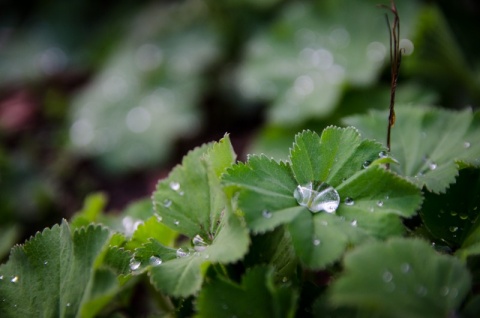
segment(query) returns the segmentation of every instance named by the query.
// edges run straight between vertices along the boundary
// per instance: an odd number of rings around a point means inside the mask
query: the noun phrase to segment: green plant
[[[368,114],[349,116],[340,119],[347,127],[328,126],[319,134],[311,130],[304,130],[296,135],[287,160],[279,161],[264,155],[251,155],[246,162],[238,162],[228,134],[218,142],[206,144],[189,152],[165,179],[160,180],[151,198],[134,202],[119,215],[105,214],[106,198],[103,194],[93,194],[85,200],[84,208],[67,221],[44,230],[25,242],[12,248],[7,262],[0,266],[0,316],[5,317],[122,317],[126,316],[231,317],[476,317],[480,311],[479,278],[480,236],[480,112],[470,110],[452,111],[418,105],[397,105],[395,126],[387,143],[383,144],[392,127],[384,124],[390,112],[371,110]],[[0,247],[0,255],[9,247],[16,231],[7,226],[0,238],[7,242]],[[278,120],[283,119],[273,108],[271,117]],[[346,75],[351,82],[355,72]],[[333,104],[325,104],[328,112]]]
[[[360,315],[439,317],[468,310],[469,302],[475,303],[475,266],[479,251],[478,191],[467,193],[461,190],[479,185],[479,113],[463,112],[455,113],[420,107],[414,109],[401,107],[392,146],[392,158],[381,144],[372,139],[363,139],[355,128],[327,127],[321,135],[308,131],[297,134],[288,161],[278,162],[265,156],[252,156],[244,163],[236,163],[228,135],[216,143],[207,144],[190,152],[166,179],[160,181],[152,197],[153,204],[147,200],[137,203],[118,217],[102,215],[104,200],[102,196],[91,197],[82,211],[69,223],[65,221],[36,235],[24,244],[13,248],[8,262],[0,267],[0,307],[4,316],[82,316],[109,315],[130,301],[132,288],[148,277],[142,284],[154,287],[152,300],[156,302],[154,313],[190,315],[181,311],[190,304],[197,316],[239,317],[292,316],[305,314]],[[377,121],[386,115],[373,114],[346,119],[374,135]],[[399,146],[403,138],[415,133],[419,135],[417,149],[430,150],[428,159],[417,151]],[[459,193],[465,195],[465,203],[457,207],[446,204],[443,211],[439,211],[437,202],[448,201]],[[460,146],[453,156],[442,155],[440,150],[457,145],[460,140]],[[437,145],[428,135],[442,136],[441,127],[445,135]],[[458,123],[445,130],[445,122]]]

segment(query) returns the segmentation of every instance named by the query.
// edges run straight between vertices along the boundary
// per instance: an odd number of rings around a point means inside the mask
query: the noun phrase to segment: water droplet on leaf
[[[172,190],[177,191],[180,189],[180,184],[177,182],[172,181],[169,185]]]
[[[69,307],[72,305],[69,303],[67,303],[66,306]]]
[[[318,239],[314,239],[313,241],[313,245],[315,246],[319,246],[321,243],[322,242]]]
[[[352,226],[355,227],[357,226],[357,220],[353,220],[351,223]]]
[[[154,256],[151,256],[149,259],[149,264],[153,266],[157,266],[162,264],[162,260],[158,257]]]
[[[182,249],[182,248],[178,248],[180,249],[177,249],[176,254],[177,258],[183,258],[189,256],[190,254],[189,252]]]
[[[164,207],[168,208],[172,205],[172,201],[168,199],[165,199],[163,203]]]
[[[174,225],[178,226],[180,223],[180,221],[176,220],[174,221]]]
[[[451,216],[456,216],[459,214],[455,211],[452,211],[450,212]]]
[[[468,215],[464,213],[460,214],[459,216],[461,220],[465,220],[468,219]]]
[[[378,201],[377,202],[377,206],[382,207],[384,203],[382,203],[384,202],[380,200]]]
[[[362,164],[362,168],[364,169],[368,167],[369,165],[370,167],[371,161],[368,160],[366,161]]]
[[[140,268],[141,262],[136,260],[135,258],[132,258],[129,265],[131,270],[134,271]]]
[[[385,151],[381,151],[378,156],[380,157],[378,158],[384,158],[388,157],[388,153]]]
[[[201,251],[205,250],[208,245],[201,236],[197,234],[197,235],[194,236],[192,240],[192,245],[193,243],[194,248],[197,252],[201,252]]]
[[[315,213],[320,211],[324,211],[328,213],[332,213],[336,211],[340,202],[340,197],[337,191],[332,187],[326,183],[315,181],[313,181],[306,184],[297,186],[294,192],[294,196],[298,203],[300,205],[308,208],[310,211]]]
[[[449,229],[449,231],[453,233],[457,231],[458,229],[458,227],[456,226],[450,226]]]
[[[344,201],[345,205],[350,206],[354,205],[354,203],[355,203],[353,199],[349,197],[346,197]]]
[[[468,147],[469,149],[471,145],[470,142],[466,141],[464,143],[464,148],[468,149]]]
[[[265,209],[265,210],[262,211],[262,215],[263,217],[268,219],[272,217],[272,212],[269,212],[271,211]]]
[[[11,280],[12,283],[17,283],[19,279],[19,277],[17,276],[13,276]]]
[[[442,287],[440,291],[440,295],[445,297],[448,296],[448,295],[450,291],[450,289],[446,286],[444,287]]]
[[[416,292],[419,296],[423,297],[427,295],[428,291],[426,287],[422,285],[419,285],[418,287],[417,285]]]

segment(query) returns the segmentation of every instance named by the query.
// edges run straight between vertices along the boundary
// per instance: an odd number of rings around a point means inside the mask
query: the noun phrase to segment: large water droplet
[[[355,203],[353,199],[349,197],[346,197],[344,201],[345,205],[350,206],[354,205],[354,203]]]
[[[387,271],[385,271],[382,275],[382,280],[387,283],[391,282],[393,278],[393,274],[391,272]]]
[[[297,186],[294,192],[294,196],[298,203],[300,205],[308,208],[310,211],[315,213],[323,210],[328,213],[332,213],[336,211],[340,202],[340,197],[337,191],[332,187],[326,183],[315,181],[313,181],[306,184]]]
[[[162,264],[162,260],[159,257],[155,256],[151,256],[149,259],[149,264],[153,266],[157,266]]]
[[[134,258],[132,258],[129,265],[131,270],[134,271],[140,268],[141,262],[137,260]]]
[[[11,280],[12,283],[17,283],[19,281],[19,277],[17,276],[13,276]]]
[[[272,212],[266,209],[262,211],[262,215],[263,217],[268,219],[272,217]]]
[[[205,241],[201,236],[197,234],[197,235],[194,236],[192,240],[192,243],[194,247],[195,251],[200,252],[204,250],[205,250],[208,245]]]
[[[182,248],[178,248],[180,249],[177,249],[176,254],[177,258],[183,258],[189,256],[190,254],[189,252],[182,249]]]

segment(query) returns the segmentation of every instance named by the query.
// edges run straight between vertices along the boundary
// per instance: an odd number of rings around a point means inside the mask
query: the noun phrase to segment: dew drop
[[[364,169],[368,167],[369,165],[370,167],[371,161],[368,160],[366,161],[362,164],[362,168]]]
[[[410,272],[411,268],[410,264],[406,263],[402,263],[404,264],[401,264],[400,268],[402,272],[403,273],[405,274]]]
[[[268,219],[272,217],[272,212],[269,212],[271,211],[265,209],[265,210],[262,211],[262,215],[263,217]]]
[[[354,205],[354,203],[355,203],[353,199],[349,197],[346,197],[344,201],[345,205],[350,206]]]
[[[429,163],[429,166],[430,170],[435,170],[437,168],[437,164],[433,162]]]
[[[209,257],[209,254],[205,254],[204,257],[205,259],[209,259],[210,255]]]
[[[182,248],[178,248],[180,249],[177,249],[176,254],[177,258],[183,258],[189,256],[190,254],[189,252],[182,249]]]
[[[380,158],[384,158],[388,157],[388,153],[385,151],[381,151],[381,153],[380,151],[378,155],[379,157]]]
[[[393,278],[393,274],[391,272],[387,271],[385,271],[382,276],[382,280],[387,283],[391,282]]]
[[[319,239],[314,239],[313,242],[314,247],[315,246],[319,246],[321,244],[321,240]]]
[[[201,236],[197,234],[197,235],[194,236],[192,240],[192,243],[194,247],[195,251],[200,252],[204,250],[205,250],[208,245],[205,241]]]
[[[385,198],[385,200],[389,200],[389,195],[386,195]]]
[[[466,149],[470,148],[471,144],[470,142],[466,141],[465,141],[463,145],[465,149],[466,147]]]
[[[136,260],[135,258],[132,258],[129,265],[131,270],[134,271],[140,268],[141,262]]]
[[[3,280],[3,275],[0,275],[0,280]]]
[[[172,181],[169,185],[172,190],[177,191],[180,189],[180,184],[177,182]]]
[[[315,213],[320,211],[324,211],[328,213],[334,213],[338,207],[340,202],[340,197],[337,191],[332,187],[326,183],[316,181],[312,181],[306,184],[297,186],[294,192],[294,196],[297,201],[299,205],[306,207],[312,212]]]
[[[69,307],[72,305],[69,303],[67,303],[66,306]]]
[[[162,222],[163,219],[161,215],[160,217],[160,215],[156,213],[154,214],[158,222]]]
[[[287,283],[288,281],[288,279],[285,275],[282,279],[282,283]]]
[[[394,291],[396,287],[396,286],[393,282],[389,282],[385,284],[385,285],[387,292],[394,292]]]
[[[320,223],[322,224],[320,225],[327,226],[328,226],[328,222],[324,220],[323,219]]]
[[[459,214],[455,211],[451,211],[450,214],[452,216],[456,216]]]
[[[449,229],[450,232],[455,233],[458,229],[458,227],[456,226],[450,226]]]
[[[152,255],[149,259],[149,264],[152,266],[158,266],[162,264],[162,260],[159,257],[155,256]]]
[[[48,263],[48,261],[44,261],[43,265],[44,263],[45,267]]]
[[[178,226],[180,223],[180,221],[176,220],[174,221],[174,225]]]
[[[459,216],[461,220],[465,220],[468,219],[468,215],[464,213],[460,214]]]
[[[163,203],[164,207],[168,208],[172,205],[172,201],[168,199],[165,199]]]
[[[17,283],[19,279],[19,277],[17,276],[13,276],[11,280],[12,283]]]
[[[379,200],[378,202],[377,200],[377,205],[378,207],[382,207],[384,203],[383,201]]]
[[[351,222],[351,226],[356,227],[357,225],[357,220],[354,220]]]

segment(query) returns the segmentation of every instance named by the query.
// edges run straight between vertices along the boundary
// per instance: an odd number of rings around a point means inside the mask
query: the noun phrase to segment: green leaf
[[[359,247],[347,255],[344,260],[345,272],[331,287],[331,300],[336,305],[353,307],[386,317],[446,317],[459,307],[469,290],[471,283],[471,278],[469,272],[459,260],[451,256],[439,254],[424,241],[413,239],[395,238],[385,242],[376,242]]]
[[[368,235],[382,238],[403,233],[403,226],[399,217],[412,217],[422,201],[421,193],[413,184],[383,168],[380,164],[373,164],[378,157],[383,157],[385,149],[378,143],[371,140],[362,140],[358,132],[353,128],[327,127],[320,136],[308,130],[296,136],[290,157],[291,164],[268,159],[264,156],[251,156],[246,164],[240,163],[229,169],[223,179],[225,184],[239,189],[238,206],[244,214],[248,227],[255,233],[269,231],[282,224],[287,224],[297,254],[303,263],[312,268],[321,268],[338,259],[349,245],[363,242]],[[299,205],[293,194],[298,185],[302,186],[310,182],[320,182],[331,186],[330,191],[338,194],[339,200],[334,215],[326,215],[325,211],[314,214],[305,207]],[[326,227],[318,224],[327,223]]]
[[[139,225],[126,245],[126,248],[132,250],[139,247],[143,244],[148,242],[152,238],[166,246],[173,246],[174,242],[178,235],[178,233],[165,225],[159,220],[157,216],[153,216],[147,220],[143,223]]]
[[[237,261],[247,252],[249,240],[247,231],[235,215],[225,215],[222,219],[218,231],[210,244],[205,239],[205,244],[196,244],[193,238],[191,244],[185,245],[178,249],[168,248],[153,239],[149,243],[144,245],[136,250],[134,259],[140,263],[139,271],[136,273],[141,273],[143,269],[147,269],[149,273],[151,282],[157,289],[161,290],[170,295],[185,297],[195,293],[200,287],[203,281],[203,274],[207,267],[212,263],[229,263]],[[152,263],[152,256],[158,258],[161,262],[156,261]]]
[[[4,317],[30,316],[35,317],[68,317],[78,315],[92,295],[92,287],[94,280],[95,262],[104,249],[109,237],[109,230],[99,226],[91,226],[71,232],[68,225],[65,221],[60,225],[56,225],[39,233],[23,245],[18,245],[13,248],[8,262],[0,267],[0,300],[0,309]]]
[[[478,169],[463,169],[457,178],[456,183],[452,184],[445,194],[440,195],[431,193],[425,193],[425,201],[421,210],[420,215],[425,225],[434,238],[441,240],[454,247],[465,247],[480,242],[478,239],[473,239],[475,228],[475,224],[480,212],[480,174]],[[469,237],[470,232],[474,232]]]
[[[229,263],[239,260],[247,252],[249,243],[248,231],[244,226],[238,216],[234,214],[231,206],[220,184],[220,175],[234,163],[234,156],[228,135],[219,142],[205,145],[190,152],[183,160],[181,166],[177,166],[166,179],[160,182],[153,196],[153,200],[159,216],[164,224],[189,238],[190,242],[181,245],[179,249],[166,248],[165,240],[160,244],[160,240],[154,240],[138,248],[135,253],[135,260],[146,266],[152,283],[156,288],[175,296],[188,296],[199,290],[203,280],[203,273],[210,263]],[[148,267],[149,260],[151,256],[158,257],[162,262]]]
[[[275,286],[273,279],[273,270],[266,267],[257,267],[248,270],[242,279],[241,286],[224,278],[218,277],[205,286],[200,293],[197,301],[198,317],[259,317],[295,317],[297,293],[289,286]]]
[[[205,145],[192,151],[183,158],[182,165],[174,168],[167,178],[158,183],[157,189],[152,196],[155,209],[166,225],[192,238],[197,234],[205,238],[212,239],[216,231],[221,214],[225,206],[224,194],[219,182],[219,173],[234,163],[234,156],[228,135],[218,143]]]
[[[70,223],[71,228],[79,228],[83,226],[87,226],[91,223],[96,222],[101,215],[105,208],[107,203],[107,196],[103,193],[95,193],[90,195],[85,199],[83,208],[75,214]]]
[[[391,155],[399,161],[400,165],[392,165],[391,169],[406,177],[420,187],[424,186],[429,190],[435,193],[443,193],[455,179],[459,168],[470,167],[480,167],[480,112],[473,113],[470,109],[459,111],[452,111],[429,107],[397,105],[396,110],[396,123],[392,130],[391,145]],[[343,119],[346,124],[356,126],[366,138],[372,138],[384,142],[386,134],[386,123],[388,116],[387,111],[372,111],[367,115],[354,116]]]

